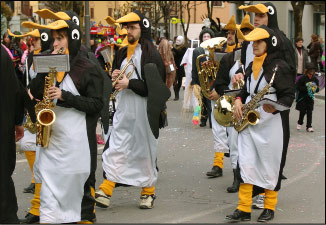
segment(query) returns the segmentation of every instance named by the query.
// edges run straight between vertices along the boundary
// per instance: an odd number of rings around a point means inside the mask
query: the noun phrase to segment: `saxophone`
[[[258,113],[255,109],[259,106],[258,103],[264,96],[269,90],[273,83],[274,79],[275,76],[278,69],[277,63],[274,69],[274,72],[271,79],[269,84],[268,84],[259,92],[246,104],[242,107],[242,117],[240,120],[234,119],[234,128],[239,132],[240,132],[246,128],[249,124],[251,125],[255,125],[259,122],[260,116],[259,111]]]
[[[56,118],[56,116],[53,110],[51,109],[54,109],[55,105],[52,100],[48,97],[48,91],[50,87],[54,86],[54,84],[57,72],[55,67],[50,67],[50,70],[48,74],[45,78],[45,82],[42,101],[38,102],[35,106],[35,111],[37,115],[37,132],[36,143],[37,145],[41,145],[43,148],[47,148],[49,143],[51,126],[54,122]],[[61,48],[58,52],[58,54],[62,54],[64,48]]]

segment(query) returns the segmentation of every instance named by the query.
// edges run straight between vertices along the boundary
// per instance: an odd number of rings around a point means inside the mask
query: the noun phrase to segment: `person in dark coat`
[[[26,106],[31,116],[32,121],[35,122],[36,120],[35,112],[33,112],[33,106],[29,97],[22,85],[18,80],[15,73],[15,69],[12,61],[5,49],[1,46],[1,65],[0,88],[0,105],[1,109],[0,118],[1,123],[0,134],[1,138],[0,153],[0,223],[19,223],[17,215],[18,207],[14,184],[12,177],[16,162],[16,142],[22,138],[24,134],[24,129],[22,125],[24,116],[24,106]]]
[[[319,65],[320,57],[322,56],[322,52],[323,52],[322,48],[317,35],[316,34],[312,34],[311,37],[311,43],[306,47],[309,49],[308,53],[310,57],[312,63],[314,64],[316,71],[320,71]]]
[[[175,101],[179,100],[179,93],[182,83],[182,78],[185,77],[184,65],[180,65],[183,57],[187,49],[184,42],[184,38],[182,36],[178,36],[176,39],[175,45],[174,45],[172,50],[174,57],[176,68],[176,78],[173,87],[174,87],[175,99],[174,98]]]
[[[307,113],[307,118],[306,131],[309,132],[314,132],[314,131],[312,127],[312,114],[314,106],[314,94],[318,92],[319,92],[319,81],[315,76],[315,64],[313,63],[308,63],[305,75],[300,78],[297,84],[297,89],[299,92],[297,100],[296,109],[300,112],[299,117],[299,119],[297,123],[297,130],[300,130],[303,124],[304,117]]]

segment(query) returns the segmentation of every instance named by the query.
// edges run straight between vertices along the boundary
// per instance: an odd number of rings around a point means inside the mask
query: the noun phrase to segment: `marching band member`
[[[52,126],[49,146],[45,149],[40,146],[38,166],[42,183],[40,195],[41,204],[40,207],[40,223],[64,223],[77,222],[81,221],[81,209],[85,183],[90,174],[91,168],[91,163],[90,152],[96,151],[96,125],[99,114],[103,106],[103,77],[97,66],[90,61],[81,50],[81,35],[79,26],[71,20],[58,20],[46,26],[30,23],[37,28],[46,28],[52,30],[52,36],[54,40],[52,54],[57,53],[59,49],[64,48],[64,54],[69,54],[70,64],[70,73],[58,72],[56,75],[56,86],[50,87],[48,92],[50,99],[57,99],[57,104],[53,111],[56,113],[56,119]],[[40,87],[44,87],[44,78],[46,74],[37,74],[36,78],[31,82],[30,87],[31,93],[35,98],[42,99],[43,91]]]
[[[32,134],[29,130],[25,128],[24,131],[24,136],[21,141],[21,147],[24,151],[30,167],[31,168],[34,184],[34,196],[31,202],[31,207],[30,211],[26,214],[25,218],[20,220],[23,223],[27,223],[27,224],[39,222],[40,193],[41,185],[41,181],[37,178],[39,173],[37,168],[38,154],[35,152],[39,149],[36,148],[36,134]],[[29,84],[31,80],[35,78],[37,74],[35,72],[32,65],[33,63],[33,56],[49,50],[53,42],[50,29],[35,29],[27,34],[20,36],[30,36],[33,38],[32,43],[34,49],[27,57],[26,71],[28,71],[27,84]],[[33,96],[31,96],[31,97],[33,101]],[[26,86],[29,87],[29,85]]]
[[[95,185],[96,181],[95,174],[97,166],[97,148],[92,147],[90,152],[91,156],[91,171],[90,175],[85,184],[84,191],[84,195],[82,203],[82,221],[95,221],[96,219],[95,211],[94,207],[95,203]],[[109,99],[109,93],[111,93],[112,87],[112,82],[108,75],[101,66],[100,63],[94,54],[84,45],[80,45],[80,49],[83,56],[90,60],[94,64],[98,67],[97,71],[101,73],[103,78],[103,99],[104,105],[100,113],[101,123],[102,123],[103,133],[107,133],[109,128],[108,126],[109,122],[109,115],[108,111]],[[35,12],[37,14],[41,17],[46,19],[65,20],[70,20],[80,27],[80,20],[78,16],[75,12],[71,11],[62,11],[55,13],[47,9],[43,9]]]
[[[218,177],[223,176],[224,157],[225,153],[229,153],[228,136],[226,128],[219,124],[217,122],[214,118],[214,112],[211,110],[210,115],[211,116],[213,136],[214,136],[214,145],[215,153],[213,166],[211,170],[205,174],[210,177]],[[236,36],[236,29],[237,25],[235,22],[235,16],[233,15],[228,22],[224,28],[224,30],[227,30],[227,41],[225,45],[224,43],[223,50],[225,52],[232,52],[236,46],[239,46],[238,40]],[[216,101],[220,96],[212,86],[210,98],[211,109],[215,108],[214,107]],[[220,76],[218,71],[218,73],[216,77]],[[223,62],[220,62],[220,66]]]
[[[226,90],[233,90],[232,77],[239,68],[243,65],[241,64],[240,60],[235,58],[235,51],[242,51],[238,48],[234,48],[232,52],[226,54],[221,60],[219,69],[214,85],[215,90],[218,94],[217,98],[212,99],[213,101],[217,100],[219,96],[223,96],[225,91]],[[230,194],[238,191],[240,183],[240,171],[238,166],[237,168],[238,156],[237,141],[238,135],[237,131],[232,127],[226,127],[227,139],[230,152],[230,158],[234,176],[234,178],[232,186],[228,187],[227,190]],[[246,15],[242,21],[240,26],[240,30],[241,29],[248,29],[250,33],[254,28],[249,21],[249,15]],[[236,30],[236,36],[238,33]]]
[[[142,15],[139,11],[136,10],[115,21],[121,24],[127,24],[128,36],[128,45],[120,49],[117,53],[114,60],[112,78],[116,79],[121,76],[120,72],[127,66],[122,79],[117,82],[115,89],[119,91],[117,95],[117,107],[113,119],[113,126],[109,139],[106,144],[102,157],[102,162],[104,173],[104,180],[95,194],[96,202],[97,206],[105,208],[109,207],[112,194],[116,184],[138,186],[142,187],[140,209],[149,209],[153,207],[155,197],[155,185],[157,181],[158,173],[156,164],[157,158],[157,142],[160,127],[159,120],[160,113],[171,94],[165,83],[165,68],[161,56],[154,46],[151,40],[151,26],[149,20]],[[135,65],[134,71],[128,65],[130,61]],[[131,77],[128,79],[125,75],[132,71]]]
[[[205,96],[200,93],[196,87],[200,87],[200,85],[197,68],[196,65],[196,60],[199,55],[204,54],[209,54],[208,50],[206,50],[203,48],[199,46],[193,50],[192,65],[192,76],[191,87],[193,88],[194,94],[197,98],[200,104],[201,108],[200,127],[205,127],[208,119],[211,128],[211,117],[210,119],[211,107],[209,101]],[[199,37],[200,43],[209,39],[214,38],[214,31],[209,28],[205,26],[200,33]],[[203,63],[206,61],[205,58],[201,58],[199,63]]]
[[[258,219],[258,222],[265,222],[273,219],[275,208],[277,201],[277,187],[282,166],[283,142],[283,125],[281,116],[273,105],[265,104],[257,109],[260,114],[260,119],[257,125],[250,125],[239,133],[238,138],[238,142],[239,162],[241,177],[243,181],[240,185],[238,206],[234,213],[226,216],[226,220],[234,222],[251,220],[251,210],[253,185],[263,188],[265,193],[264,209]],[[246,82],[243,88],[236,98],[234,108],[234,116],[240,120],[242,116],[242,103],[247,103],[251,100],[253,95],[262,91],[272,78],[275,66],[278,65],[278,69],[275,76],[272,86],[265,95],[269,99],[279,102],[290,107],[294,99],[294,93],[291,70],[287,63],[279,58],[279,49],[281,43],[273,30],[270,29],[266,26],[262,25],[244,37],[246,41],[254,41],[253,46],[255,57],[253,61],[248,67],[246,71]]]

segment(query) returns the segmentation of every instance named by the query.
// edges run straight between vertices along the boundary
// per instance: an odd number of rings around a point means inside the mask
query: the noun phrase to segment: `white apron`
[[[90,173],[90,152],[86,126],[86,114],[73,108],[65,108],[57,106],[53,109],[56,115],[56,119],[52,126],[51,131],[50,142],[48,148],[44,149],[40,146],[38,164],[42,185],[40,195],[40,223],[63,223],[76,222],[81,220],[81,206],[84,190],[84,185]],[[66,76],[60,85],[60,89],[68,91],[75,95],[79,94],[70,76]]]
[[[230,159],[232,168],[235,169],[237,168],[238,154],[238,132],[234,129],[233,125],[232,127],[226,127],[226,129],[228,136],[228,144],[230,151]],[[234,64],[230,70],[229,75],[230,79],[229,88],[231,91],[233,88],[232,81],[232,77],[234,76],[236,72],[240,67],[240,64],[238,59]]]
[[[212,110],[211,115],[212,129],[214,140],[214,148],[215,152],[228,153],[229,153],[228,140],[227,132],[225,127],[221,125],[215,120],[214,115],[214,106],[216,101],[212,101],[211,99],[211,106]]]
[[[250,42],[247,47],[246,52],[246,57],[245,70],[246,70],[248,66],[253,60],[255,56],[253,53],[253,41],[250,41]]]
[[[269,190],[274,190],[278,181],[283,145],[283,133],[281,117],[279,113],[274,115],[270,113],[265,112],[261,106],[257,110],[260,114],[260,120],[258,124],[253,126],[249,125],[246,129],[239,133],[238,138],[239,163],[241,172],[241,176],[245,184],[246,183],[256,185]],[[250,95],[246,100],[246,104],[250,100],[260,76],[262,76],[263,70],[262,68],[256,81],[251,73],[250,91],[249,89],[249,85],[247,85],[247,90]],[[258,90],[258,92],[267,85],[265,78],[262,78]],[[269,94],[264,96],[275,101],[278,99],[277,98],[276,94]],[[272,86],[269,91],[274,92],[276,91]]]
[[[117,100],[116,111],[114,115],[112,131],[109,140],[109,148],[104,151],[102,155],[102,164],[108,180],[118,183],[126,184],[134,186],[146,187],[150,187],[156,184],[158,174],[157,173],[156,165],[157,149],[157,141],[152,132],[148,121],[147,112],[147,97],[142,97],[136,94],[130,89],[124,89],[118,93]],[[133,60],[138,70],[139,76],[141,76],[141,49],[139,43],[135,50]],[[135,71],[129,79],[138,79]],[[121,65],[120,71],[123,68],[127,61],[125,58]],[[126,73],[133,68],[129,66]]]

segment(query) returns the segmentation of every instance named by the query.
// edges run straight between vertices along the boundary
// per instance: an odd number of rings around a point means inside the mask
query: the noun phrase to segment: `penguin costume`
[[[80,49],[81,45],[81,35],[79,26],[75,23],[69,20],[59,20],[45,26],[31,23],[35,28],[45,28],[53,30],[63,30],[67,32],[68,38],[68,49],[65,50],[65,54],[69,54],[70,66],[70,71],[66,73],[58,72],[56,78],[56,85],[61,91],[61,96],[63,100],[58,99],[54,111],[56,115],[56,121],[52,124],[50,142],[48,148],[44,149],[38,145],[40,149],[39,156],[39,168],[42,185],[40,196],[41,201],[40,212],[40,223],[64,223],[77,222],[81,221],[81,210],[82,200],[84,193],[84,185],[90,174],[91,166],[91,161],[90,152],[96,152],[97,147],[96,138],[96,131],[97,121],[100,112],[103,106],[103,77],[98,67],[90,61]],[[44,80],[45,74],[37,74],[36,78],[31,81],[30,88],[32,94],[35,98],[42,99],[43,95]]]
[[[268,19],[268,23],[267,27],[273,30],[278,39],[281,43],[280,45],[279,58],[283,59],[289,66],[290,68],[291,79],[286,82],[295,82],[296,74],[295,52],[293,46],[291,42],[285,35],[280,29],[279,31],[277,16],[277,10],[273,3],[269,2],[260,4],[247,6],[240,6],[239,9],[242,9],[248,12],[261,13],[267,13]],[[283,175],[283,169],[285,165],[288,146],[289,141],[290,137],[290,129],[289,118],[290,110],[286,110],[281,112],[280,112],[282,119],[282,125],[284,137],[283,141],[284,145],[283,147],[282,166],[280,172],[279,181],[277,186],[279,190],[281,186],[281,179],[286,179]],[[243,41],[241,56],[241,60],[245,67],[245,69],[254,58],[252,46],[252,42]],[[254,187],[254,195],[260,193],[261,189]],[[237,72],[241,72],[239,69]]]
[[[82,54],[83,52],[83,56],[87,58],[94,64],[98,67],[98,71],[100,71],[103,77],[103,99],[104,105],[99,115],[101,119],[102,124],[104,133],[108,133],[109,125],[109,97],[112,90],[112,82],[110,78],[103,68],[98,60],[95,56],[93,52],[84,45],[79,46]],[[94,210],[95,198],[95,188],[96,178],[95,174],[97,167],[97,148],[91,148],[92,152],[91,153],[91,173],[89,178],[85,184],[85,191],[83,200],[82,205],[82,220],[87,220],[92,221],[96,218]],[[63,20],[70,20],[80,27],[80,21],[78,16],[75,12],[71,11],[63,11],[55,13],[47,9],[43,9],[35,12],[37,14],[41,17],[46,19]],[[91,187],[90,191],[88,186]]]
[[[39,222],[40,193],[41,184],[41,180],[39,179],[38,160],[38,154],[36,146],[36,134],[32,134],[29,130],[25,128],[24,131],[24,137],[20,140],[21,145],[21,149],[24,151],[32,173],[32,185],[34,192],[34,196],[31,201],[31,205],[30,210],[27,214],[24,219],[21,220],[22,223],[30,223]],[[49,50],[53,42],[51,30],[47,29],[34,29],[34,30],[23,35],[19,35],[19,37],[31,36],[33,38],[40,38],[41,48],[35,49],[27,56],[26,61],[26,78],[27,88],[29,88],[29,84],[31,80],[35,78],[37,74],[34,71],[32,66],[33,62],[33,56]],[[14,36],[18,36],[11,33],[9,29],[8,30],[9,35]],[[34,105],[36,103],[34,99]],[[24,192],[26,191],[24,188]]]
[[[278,182],[282,165],[283,143],[283,136],[282,119],[278,109],[272,113],[267,113],[261,106],[256,109],[260,115],[260,121],[254,126],[250,125],[240,132],[238,136],[238,141],[239,163],[242,182],[240,185],[238,206],[234,213],[226,217],[226,220],[233,221],[251,220],[251,210],[253,185],[263,188],[266,195],[264,209],[257,222],[264,222],[273,219],[277,200]],[[245,36],[245,40],[252,41],[262,40],[267,44],[267,49],[264,54],[255,57],[246,70],[246,78],[244,87],[237,96],[244,104],[248,103],[254,95],[260,92],[270,82],[274,72],[273,70],[278,64],[278,68],[272,86],[264,97],[281,103],[291,108],[294,98],[294,82],[291,82],[291,77],[290,68],[286,62],[279,58],[280,41],[274,31],[263,25],[258,28],[254,29],[251,33]]]
[[[112,69],[113,72],[117,69],[121,71],[129,60],[135,65],[135,69],[131,75],[128,87],[119,92],[116,97],[116,111],[113,117],[113,124],[111,133],[102,156],[102,162],[105,178],[103,182],[95,193],[97,206],[108,208],[113,190],[117,183],[119,184],[137,186],[143,188],[142,195],[142,200],[150,200],[150,205],[146,208],[151,208],[155,197],[155,185],[157,181],[158,173],[156,162],[157,162],[157,148],[159,133],[159,129],[164,126],[164,122],[161,117],[166,102],[171,94],[165,83],[165,67],[162,59],[159,53],[153,45],[151,41],[151,26],[149,20],[142,15],[139,11],[136,10],[115,21],[121,24],[138,23],[140,27],[141,31],[139,39],[120,49],[115,56]],[[132,70],[132,66],[129,66],[124,73],[126,74]]]
[[[233,51],[226,54],[222,57],[217,75],[213,87],[217,93],[221,96],[225,95],[225,90],[232,90],[233,88],[232,82],[232,78],[235,73],[242,65],[240,61],[239,56],[241,53],[241,48],[234,48]],[[238,132],[232,127],[224,127],[226,134],[224,135],[220,135],[220,138],[224,136],[223,138],[226,142],[229,149],[229,153],[232,167],[234,176],[234,180],[232,186],[228,187],[227,190],[230,194],[238,191],[240,183],[240,171],[238,166],[237,168],[238,156],[237,142],[238,136]],[[212,113],[212,120],[214,117],[214,110]],[[238,38],[236,38],[236,46],[238,42]],[[216,101],[212,101],[212,104],[215,104]],[[238,35],[238,29],[236,31],[236,35]],[[239,28],[239,24],[235,27]],[[217,125],[223,127],[223,126],[219,124]]]

